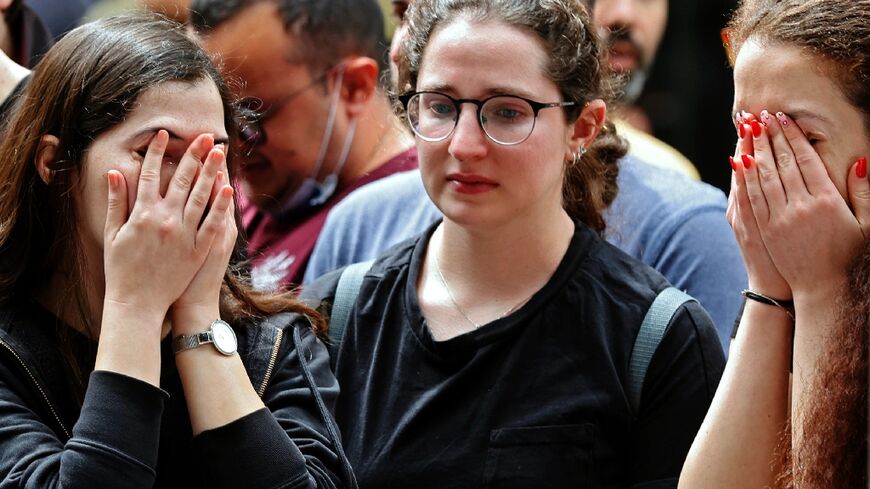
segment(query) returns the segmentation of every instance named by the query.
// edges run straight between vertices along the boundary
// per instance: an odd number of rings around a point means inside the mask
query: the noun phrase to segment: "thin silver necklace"
[[[431,252],[435,266],[436,271],[441,282],[453,306],[465,319],[469,323],[476,329],[480,329],[481,325],[472,320],[460,306],[455,299],[449,286],[441,270],[440,264],[437,257],[437,251],[432,248]],[[493,320],[494,321],[501,319],[512,313],[521,306],[530,300],[534,293],[534,291],[530,296],[519,302]]]

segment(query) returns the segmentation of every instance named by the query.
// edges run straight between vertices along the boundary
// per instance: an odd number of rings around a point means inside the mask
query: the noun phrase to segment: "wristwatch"
[[[204,344],[212,344],[219,353],[229,356],[237,352],[237,339],[235,333],[228,323],[220,319],[217,319],[211,323],[209,330],[192,335],[180,335],[172,341],[173,353],[177,354],[184,351],[197,348]]]

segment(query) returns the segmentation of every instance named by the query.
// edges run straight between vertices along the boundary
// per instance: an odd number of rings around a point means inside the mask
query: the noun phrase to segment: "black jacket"
[[[331,412],[339,390],[329,366],[328,352],[309,328],[306,318],[285,313],[258,324],[236,328],[241,356],[252,383],[267,407],[228,424],[193,437],[190,430],[189,417],[168,339],[162,346],[161,388],[117,373],[99,371],[91,372],[83,402],[76,401],[57,341],[58,319],[37,305],[27,300],[0,304],[0,488],[13,487],[122,487],[333,488],[354,486],[352,473],[341,450]],[[73,340],[86,342],[82,336]]]

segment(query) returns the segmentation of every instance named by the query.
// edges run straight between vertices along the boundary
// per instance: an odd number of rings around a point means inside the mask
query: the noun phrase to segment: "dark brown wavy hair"
[[[403,59],[399,63],[399,87],[416,87],[417,80],[426,45],[435,29],[461,16],[481,22],[496,21],[533,33],[540,40],[546,52],[549,65],[545,68],[547,76],[559,87],[564,100],[577,102],[577,106],[566,108],[565,112],[568,122],[576,120],[583,105],[590,100],[602,99],[610,103],[614,98],[614,81],[603,62],[601,44],[585,7],[579,0],[415,0],[406,13],[408,17],[408,36],[404,44]],[[576,164],[566,166],[563,188],[563,205],[567,212],[601,234],[606,229],[603,211],[611,204],[617,193],[618,160],[627,153],[627,143],[617,133],[613,124],[608,120],[584,157]]]
[[[90,318],[87,293],[89,273],[85,262],[77,230],[79,219],[73,196],[86,154],[95,139],[124,120],[144,91],[170,81],[190,83],[211,79],[217,87],[223,102],[225,125],[231,140],[237,138],[237,111],[226,84],[201,48],[186,35],[183,26],[158,16],[142,14],[103,19],[80,27],[70,32],[48,51],[34,71],[28,86],[18,101],[0,142],[0,249],[0,299],[34,297],[58,271],[66,274],[67,286],[60,309],[76,311],[83,325],[94,336],[99,318]],[[243,264],[243,242],[239,240],[224,279],[221,294],[221,316],[230,321],[249,321],[284,311],[296,311],[318,319],[314,312],[288,295],[269,295],[256,292],[248,285]],[[48,185],[39,177],[34,163],[42,137],[48,133],[59,138],[56,161],[52,165],[54,176]],[[230,152],[227,160],[230,177],[234,172],[235,155]],[[320,331],[323,325],[315,318],[315,330]]]

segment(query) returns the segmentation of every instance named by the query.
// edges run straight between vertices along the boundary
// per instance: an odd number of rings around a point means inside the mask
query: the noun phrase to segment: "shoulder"
[[[331,210],[328,221],[343,221],[346,216],[377,216],[381,217],[385,214],[390,215],[397,213],[408,212],[419,207],[424,207],[430,202],[424,187],[418,170],[410,170],[393,174],[362,186],[351,193]]]
[[[654,239],[668,240],[677,230],[689,228],[698,231],[713,227],[730,231],[725,215],[727,207],[727,198],[721,190],[704,183],[692,180],[678,173],[653,166],[637,158],[627,157],[620,160],[619,193],[611,206],[606,212],[605,217],[608,224],[607,239],[618,245],[624,242]]]

